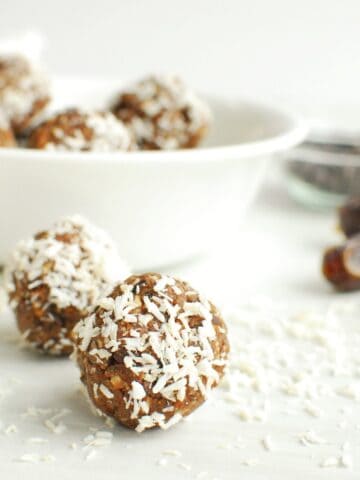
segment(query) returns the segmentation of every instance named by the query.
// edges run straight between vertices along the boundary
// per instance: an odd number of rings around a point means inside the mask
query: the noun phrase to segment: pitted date
[[[356,235],[347,241],[342,245],[330,248],[325,251],[323,258],[322,271],[326,279],[339,291],[349,291],[360,290],[360,235]]]

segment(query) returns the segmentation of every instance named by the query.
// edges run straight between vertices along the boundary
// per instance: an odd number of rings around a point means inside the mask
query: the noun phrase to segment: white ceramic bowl
[[[253,103],[209,98],[209,102],[214,114],[214,124],[206,144],[201,148],[168,152],[103,153],[63,153],[21,149],[0,149],[0,195],[1,215],[0,260],[4,259],[7,252],[18,240],[46,227],[60,216],[78,213],[109,231],[118,243],[123,256],[133,268],[143,270],[173,264],[190,258],[229,236],[238,224],[259,186],[263,176],[266,159],[299,143],[305,136],[305,128],[294,118],[275,109]],[[121,88],[119,81],[105,81],[74,78],[57,79],[54,86],[55,102],[54,108],[77,105],[101,106],[108,94]]]

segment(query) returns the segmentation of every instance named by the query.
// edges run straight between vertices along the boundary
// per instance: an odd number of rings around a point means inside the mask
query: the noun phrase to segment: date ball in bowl
[[[141,272],[154,271],[192,259],[218,246],[225,247],[227,240],[237,237],[241,223],[263,180],[268,160],[300,142],[306,133],[303,124],[294,117],[275,108],[230,97],[205,95],[213,113],[213,123],[205,144],[196,148],[168,150],[149,150],[96,152],[23,148],[0,149],[0,202],[4,212],[10,212],[0,236],[0,263],[5,262],[6,254],[12,247],[14,240],[23,238],[67,212],[79,212],[107,230],[119,246],[120,252],[133,268]],[[87,105],[94,109],[108,102],[109,94],[120,91],[121,79],[102,79],[69,76],[54,79],[53,90],[59,110],[71,105]]]
[[[132,132],[139,149],[150,150],[164,149],[169,150],[194,147],[198,145],[207,133],[211,120],[211,114],[208,106],[196,96],[194,92],[186,86],[182,80],[176,76],[168,75],[166,76],[150,76],[142,80],[120,93],[112,107],[113,113],[126,124]]]
[[[0,110],[0,147],[5,147],[7,148],[16,146],[16,142],[15,137],[9,123],[5,117]]]
[[[76,346],[75,353],[80,369],[82,382],[98,412],[114,418],[120,423],[139,432],[156,427],[168,428],[192,412],[203,403],[212,389],[218,385],[226,367],[229,348],[225,323],[216,307],[185,282],[155,273],[129,276],[124,282],[118,283],[110,294],[101,299],[93,312],[75,326],[73,334]]]
[[[76,151],[109,152],[119,150],[125,151],[130,149],[132,144],[131,136],[126,126],[110,112],[96,111],[84,111],[77,109],[70,109],[57,114],[48,119],[34,129],[29,139],[28,146],[31,148],[55,151]]]
[[[50,100],[50,86],[48,77],[43,71],[33,64],[25,57],[18,55],[0,55],[0,109],[5,117],[9,120],[12,128],[17,135],[21,135],[30,128],[42,113]]]
[[[70,333],[76,323],[87,314],[88,310],[115,281],[126,277],[129,273],[128,268],[121,259],[114,244],[107,234],[79,216],[62,218],[50,228],[40,232],[27,240],[19,243],[12,253],[5,271],[5,284],[11,307],[14,311],[19,329],[28,345],[39,351],[55,355],[69,355],[73,350]]]

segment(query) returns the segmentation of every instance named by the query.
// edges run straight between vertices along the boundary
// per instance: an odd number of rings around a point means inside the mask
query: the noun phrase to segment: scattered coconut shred
[[[282,405],[287,405],[283,412],[286,415],[307,415],[309,419],[306,430],[288,433],[299,441],[299,448],[306,447],[311,449],[315,467],[326,468],[353,468],[353,456],[351,452],[356,446],[346,442],[346,453],[339,443],[337,455],[320,456],[319,445],[322,453],[327,446],[331,454],[336,443],[319,430],[315,430],[316,422],[326,415],[327,427],[332,426],[338,429],[347,428],[347,421],[343,418],[339,421],[339,414],[345,415],[353,410],[344,406],[340,408],[332,405],[340,404],[342,397],[353,403],[354,408],[359,408],[360,392],[360,327],[355,332],[349,321],[358,318],[360,311],[360,304],[345,302],[331,303],[322,313],[311,311],[293,314],[286,305],[280,305],[267,298],[257,298],[253,302],[229,310],[225,316],[229,326],[229,335],[232,345],[229,371],[223,382],[223,398],[235,415],[245,422],[263,422],[265,430],[271,413]],[[269,429],[260,441],[264,449],[270,453],[273,449],[273,432]],[[328,399],[335,399],[336,402],[330,404]]]
[[[360,425],[353,420],[351,413],[359,408],[360,368],[360,326],[350,329],[348,319],[360,317],[360,304],[346,303],[332,303],[321,313],[312,311],[294,314],[285,307],[263,298],[224,312],[229,328],[229,335],[232,345],[229,370],[217,395],[221,408],[226,408],[229,414],[233,416],[234,431],[238,432],[241,428],[241,422],[256,422],[256,432],[261,431],[258,437],[256,450],[247,444],[247,439],[244,433],[226,446],[225,450],[240,449],[234,452],[239,469],[251,468],[255,471],[267,465],[269,461],[279,464],[282,440],[279,436],[279,431],[270,428],[271,414],[285,405],[286,409],[280,411],[281,415],[302,415],[302,428],[297,430],[284,420],[282,433],[292,448],[293,455],[298,452],[296,464],[300,472],[301,460],[306,466],[306,472],[311,468],[325,475],[327,470],[336,469],[338,479],[341,470],[357,471],[356,450],[360,443]],[[79,428],[72,432],[73,414],[69,410],[30,407],[19,416],[19,421],[36,421],[43,425],[41,437],[28,438],[23,447],[51,446],[54,437],[58,443],[63,438],[64,446],[83,461],[96,461],[119,453],[120,443],[112,450],[113,437],[117,435],[116,430],[87,429],[87,435],[79,438]],[[158,432],[164,436],[165,450],[159,450],[153,464],[153,468],[180,470],[194,478],[212,479],[217,475],[210,472],[195,469],[185,454],[176,448],[176,443],[168,444],[167,433]],[[52,462],[59,456],[55,450],[45,455],[37,453],[19,452],[14,461],[36,464]],[[13,424],[2,427],[4,435],[17,435],[17,427]],[[210,456],[218,454],[218,439],[214,438],[214,448],[205,453]],[[328,434],[331,428],[340,432],[338,440]],[[124,443],[122,447],[125,453],[130,446]],[[322,428],[322,420],[326,418],[326,429]],[[344,424],[347,430],[341,430],[340,424]],[[66,416],[66,425],[62,422]],[[66,430],[66,437],[61,435]]]

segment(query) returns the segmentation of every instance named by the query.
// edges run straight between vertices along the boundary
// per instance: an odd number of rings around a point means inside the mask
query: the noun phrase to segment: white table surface
[[[192,415],[190,420],[167,431],[153,431],[140,435],[116,426],[111,446],[96,449],[93,458],[86,460],[89,449],[84,449],[83,439],[89,434],[89,427],[107,429],[101,420],[92,415],[78,390],[78,372],[72,362],[39,356],[18,348],[12,340],[16,333],[11,314],[2,314],[0,328],[0,478],[10,480],[25,477],[29,480],[51,478],[55,480],[80,479],[193,479],[197,478],[231,480],[240,478],[253,479],[358,479],[360,475],[360,399],[325,395],[315,401],[323,413],[318,419],[303,411],[307,400],[301,395],[287,395],[272,390],[268,393],[243,388],[244,405],[262,410],[264,402],[269,402],[271,411],[261,419],[246,419],[237,406],[224,400],[224,388],[209,402]],[[283,304],[291,311],[325,310],[330,302],[339,301],[357,311],[358,294],[336,295],[322,279],[318,268],[323,247],[337,239],[334,215],[305,210],[294,204],[280,188],[269,182],[260,195],[236,238],[220,252],[189,265],[176,268],[171,271],[186,278],[212,298],[224,305],[245,304],[254,298],[271,298],[272,305]],[[71,410],[62,420],[67,429],[60,434],[51,433],[44,425],[44,420],[65,408]],[[296,339],[283,337],[291,356],[312,354],[318,347],[312,343],[295,343]],[[353,467],[320,468],[320,462],[344,454],[352,458]],[[340,327],[344,342],[360,341],[352,333],[359,335],[360,324],[346,320]],[[359,383],[360,367],[358,377],[350,378],[348,372],[338,372],[334,378],[317,377],[318,384],[333,382]],[[53,461],[32,464],[20,462],[19,457],[29,453],[42,456],[54,455]],[[259,340],[258,331],[247,324],[243,338],[250,349]],[[298,438],[310,429],[321,439],[305,447]],[[52,409],[51,413],[36,416],[22,415],[29,406]],[[271,335],[259,344],[259,349],[274,348],[274,339]],[[43,444],[28,443],[33,436],[48,440]],[[14,423],[18,431],[5,435],[4,430]],[[181,457],[166,455],[164,450],[179,450]],[[265,449],[262,442],[269,435],[271,451]],[[232,335],[238,327],[235,322],[230,329]],[[166,465],[157,465],[162,457]],[[75,442],[78,449],[69,448]]]

